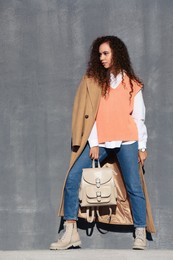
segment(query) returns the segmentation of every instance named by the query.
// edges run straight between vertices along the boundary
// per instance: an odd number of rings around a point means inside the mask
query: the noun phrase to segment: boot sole
[[[57,248],[59,247],[50,247],[50,250],[65,250],[70,248],[71,247],[77,247],[81,245],[81,241],[77,241],[77,242],[72,243],[65,247]]]
[[[145,250],[146,248],[146,246],[135,246],[131,249],[136,250]]]

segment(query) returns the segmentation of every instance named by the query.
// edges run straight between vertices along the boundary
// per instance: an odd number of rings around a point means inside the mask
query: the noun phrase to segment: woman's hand
[[[147,158],[148,155],[146,149],[144,152],[140,150],[138,152],[138,159],[140,163],[141,161],[142,166],[144,166],[144,163]]]
[[[99,146],[95,146],[90,148],[90,152],[89,155],[91,159],[93,159],[98,160],[99,158]]]

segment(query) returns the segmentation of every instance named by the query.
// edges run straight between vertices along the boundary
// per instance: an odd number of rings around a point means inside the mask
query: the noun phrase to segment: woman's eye
[[[106,56],[110,53],[107,52],[102,52],[104,53],[99,53],[100,58],[101,56],[102,55]]]

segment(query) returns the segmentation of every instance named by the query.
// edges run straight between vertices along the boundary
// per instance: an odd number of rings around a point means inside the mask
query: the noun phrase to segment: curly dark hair
[[[108,43],[112,51],[112,62],[111,73],[113,73],[115,77],[117,74],[125,72],[129,78],[131,88],[130,95],[131,97],[133,90],[133,85],[132,80],[138,82],[136,83],[144,85],[143,84],[142,82],[135,73],[132,67],[132,66],[128,52],[127,48],[123,41],[116,36],[103,36],[96,39],[91,46],[90,51],[90,57],[87,68],[86,75],[91,78],[94,78],[102,88],[102,94],[105,95],[108,91],[109,93],[110,83],[110,69],[107,69],[103,67],[100,60],[100,56],[99,49],[100,45],[104,43]]]

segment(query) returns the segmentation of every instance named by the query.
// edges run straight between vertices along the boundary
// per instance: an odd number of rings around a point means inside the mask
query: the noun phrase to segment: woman
[[[143,165],[147,157],[146,147],[147,137],[146,127],[144,123],[145,115],[145,108],[141,91],[143,86],[141,81],[135,74],[131,64],[127,49],[122,40],[115,36],[105,36],[96,39],[93,43],[91,49],[91,53],[86,74],[83,78],[77,91],[74,103],[72,122],[72,152],[70,166],[66,178],[64,186],[64,202],[61,203],[60,211],[64,210],[65,232],[61,239],[50,245],[50,249],[67,249],[72,246],[79,246],[81,243],[77,229],[76,223],[78,216],[79,203],[78,198],[82,169],[92,166],[92,159],[97,159],[101,162],[113,151],[119,162],[125,185],[130,200],[134,226],[135,228],[135,237],[133,249],[144,249],[146,246],[146,204],[144,195],[142,189],[138,169],[138,161]]]

